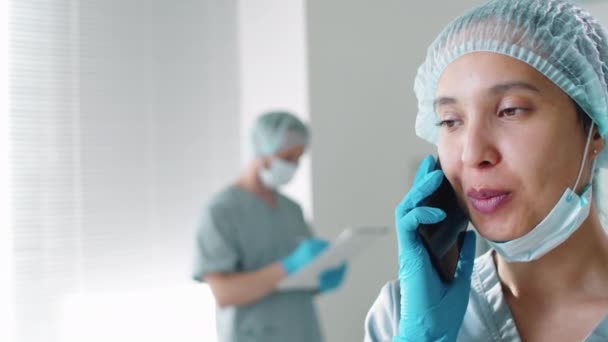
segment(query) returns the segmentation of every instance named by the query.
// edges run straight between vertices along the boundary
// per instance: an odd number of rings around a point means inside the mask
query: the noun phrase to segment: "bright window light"
[[[197,284],[190,286],[184,286],[167,289],[112,293],[76,295],[66,296],[60,315],[62,321],[60,329],[62,342],[105,342],[109,341],[122,342],[140,341],[153,342],[178,341],[183,342],[218,342],[215,327],[215,304],[208,286]]]

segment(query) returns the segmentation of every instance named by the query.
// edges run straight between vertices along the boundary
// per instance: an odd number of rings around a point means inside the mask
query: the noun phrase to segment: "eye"
[[[512,107],[507,107],[509,108],[505,108],[498,111],[498,116],[501,117],[512,117],[521,114],[527,110],[526,108]]]
[[[447,120],[442,120],[437,123],[436,125],[440,127],[454,128],[461,124],[461,122],[460,120],[452,119],[445,119]]]

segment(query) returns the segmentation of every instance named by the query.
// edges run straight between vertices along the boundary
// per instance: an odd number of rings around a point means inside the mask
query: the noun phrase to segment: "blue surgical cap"
[[[494,52],[515,58],[530,65],[558,86],[586,112],[597,126],[601,136],[606,139],[608,132],[608,70],[605,63],[608,59],[608,43],[606,33],[596,19],[584,10],[565,0],[492,0],[471,10],[453,21],[442,31],[428,49],[426,59],[418,70],[414,86],[419,108],[416,120],[416,134],[422,138],[436,144],[438,139],[437,117],[433,105],[438,80],[445,68],[454,60],[468,53],[479,51]],[[596,167],[608,168],[608,148],[604,148],[598,157]]]
[[[252,130],[252,147],[253,151],[256,156],[265,156],[274,154],[278,151],[299,145],[306,147],[309,141],[309,131],[306,125],[294,115],[288,112],[282,111],[274,111],[262,114],[256,121]]]

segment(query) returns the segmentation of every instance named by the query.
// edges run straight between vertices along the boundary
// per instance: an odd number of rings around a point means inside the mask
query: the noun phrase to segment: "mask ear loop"
[[[586,142],[583,158],[576,181],[574,185],[573,190],[575,192],[582,176],[583,170],[587,160],[587,156],[591,140],[591,138],[593,134],[594,123],[592,122],[589,128],[588,136]],[[596,157],[593,161],[590,182],[589,180],[589,184],[591,184],[594,175],[595,165],[597,159]],[[567,198],[568,202],[572,199],[572,195],[570,194]]]

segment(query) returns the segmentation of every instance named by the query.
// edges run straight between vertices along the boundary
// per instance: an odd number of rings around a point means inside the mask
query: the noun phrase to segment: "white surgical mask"
[[[487,241],[507,262],[527,262],[539,259],[569,238],[580,226],[589,215],[592,193],[591,186],[588,185],[581,196],[578,195],[568,187],[558,202],[545,218],[533,229],[525,235],[516,239],[505,242],[499,242]]]
[[[297,169],[298,164],[289,162],[279,158],[273,158],[270,163],[269,168],[261,168],[259,172],[260,179],[265,186],[269,188],[274,189],[286,184],[292,179]]]
[[[572,188],[567,188],[557,203],[549,213],[540,223],[524,236],[505,242],[487,241],[507,262],[529,262],[540,258],[558,246],[570,237],[581,225],[589,215],[592,196],[592,192],[591,188],[592,180],[589,181],[580,197]],[[593,125],[591,125],[585,148],[583,160],[574,188],[575,190],[579,182],[586,160],[589,145],[593,129]],[[595,160],[594,160],[591,179],[593,176],[593,170],[595,166]]]

